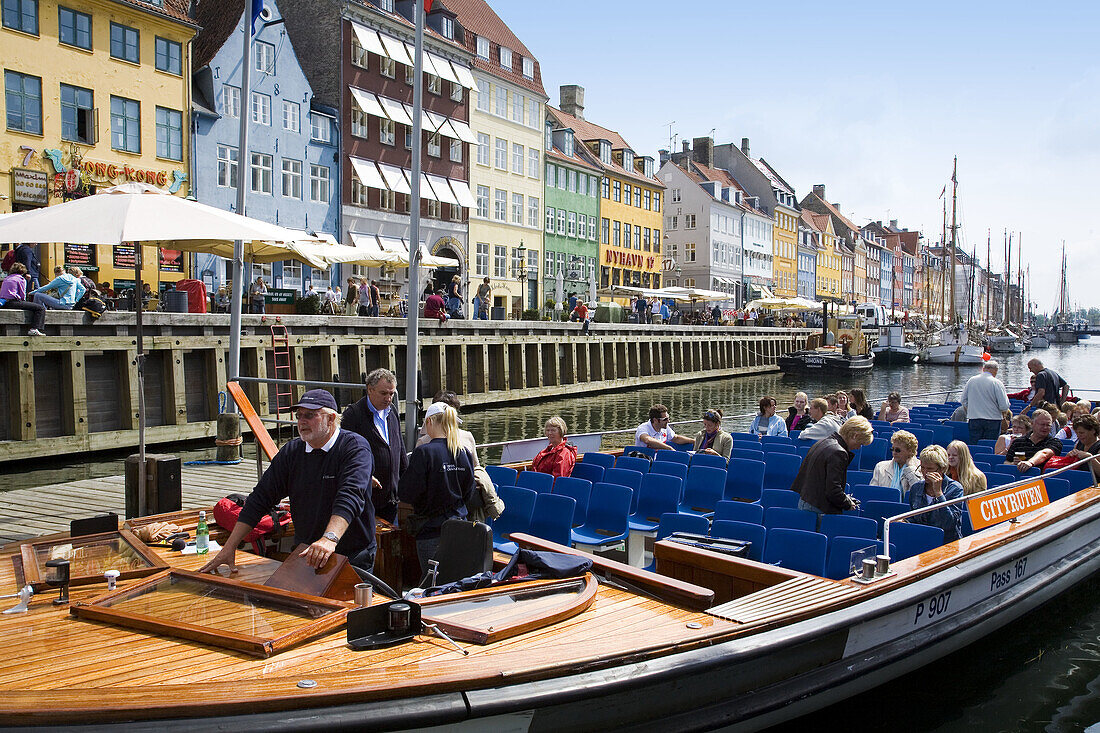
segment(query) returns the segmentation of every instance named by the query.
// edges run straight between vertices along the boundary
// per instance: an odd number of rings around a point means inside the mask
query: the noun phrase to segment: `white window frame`
[[[386,119],[379,119],[379,137],[382,144],[391,146],[395,146],[395,125],[394,121]]]
[[[479,35],[476,40],[476,50],[477,56],[485,60],[488,60],[490,55],[490,42],[488,38]]]
[[[296,133],[300,132],[300,106],[298,103],[283,99],[283,129]]]
[[[311,112],[310,116],[311,132],[311,139],[320,142],[327,143],[331,143],[331,119],[325,115]]]
[[[270,126],[271,122],[271,96],[254,91],[251,95],[251,119],[253,123]]]
[[[512,193],[511,210],[511,223],[523,225],[524,221],[524,195],[519,193]]]
[[[273,162],[272,155],[253,151],[250,155],[250,189],[252,193],[267,195],[272,195],[272,182]]]
[[[517,92],[512,92],[512,120],[520,124],[524,124],[524,115],[526,103],[526,97],[524,94]]]
[[[253,70],[263,74],[275,75],[275,47],[273,44],[257,40],[253,40]]]
[[[441,134],[437,132],[428,136],[427,149],[427,153],[430,157],[441,158]]]
[[[493,250],[493,272],[495,278],[507,278],[507,247],[504,245],[494,245]]]
[[[528,79],[534,79],[534,64],[533,59],[526,57],[522,57],[522,75]]]
[[[575,212],[568,212],[567,231],[567,236],[576,238],[577,234],[577,216]]]
[[[554,207],[547,206],[545,216],[545,229],[547,233],[554,233],[555,229],[556,211]]]
[[[237,176],[239,175],[238,156],[238,148],[231,146],[218,144],[217,147],[217,183],[218,187],[235,188],[237,184]]]
[[[507,191],[500,189],[494,189],[494,202],[493,217],[495,221],[507,222],[507,212],[508,200]]]
[[[302,161],[288,158],[282,158],[282,197],[300,200],[302,199]]]
[[[489,219],[490,195],[490,187],[478,184],[476,191],[477,195],[477,215],[484,219]]]
[[[539,197],[527,196],[527,206],[528,218],[527,222],[528,226],[535,228],[539,227],[540,212],[539,214],[540,204]]]
[[[351,121],[351,133],[353,136],[365,139],[369,139],[369,133],[368,129],[369,121],[369,114],[355,106],[352,110]]]
[[[495,138],[494,144],[495,148],[494,166],[497,170],[507,171],[508,162],[507,158],[508,154],[508,141],[502,138]]]
[[[541,164],[541,155],[539,150],[535,148],[528,148],[528,177],[537,180],[539,179]]]
[[[222,103],[224,116],[239,119],[240,113],[240,88],[229,85],[223,85],[222,90]]]
[[[508,92],[506,87],[498,84],[495,91],[495,96],[494,115],[507,118],[508,107],[507,102]]]
[[[524,157],[525,147],[521,144],[513,142],[512,145],[512,173],[520,175],[524,175]]]
[[[330,198],[330,170],[327,166],[316,164],[310,164],[310,201],[317,203],[328,203]]]
[[[476,242],[475,272],[479,276],[484,277],[489,275],[489,244],[485,242]]]
[[[463,140],[452,139],[450,143],[449,156],[451,162],[461,163],[463,159]]]
[[[478,140],[477,163],[482,165],[491,166],[490,151],[490,136],[486,133],[479,133],[477,135]]]
[[[498,46],[499,54],[499,64],[502,69],[511,70],[513,62],[511,49],[504,46]]]

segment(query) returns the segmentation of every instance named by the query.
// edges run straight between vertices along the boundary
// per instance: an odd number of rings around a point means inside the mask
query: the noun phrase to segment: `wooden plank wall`
[[[441,327],[430,321],[420,335],[421,390],[429,396],[446,387],[460,394],[465,405],[496,404],[571,394],[582,384],[586,392],[609,391],[775,370],[775,356],[803,347],[809,331],[744,327],[675,327],[593,324],[591,334],[583,337],[577,324],[541,322],[492,322],[452,321]],[[10,459],[80,453],[137,444],[137,357],[133,313],[108,313],[97,323],[87,323],[81,313],[50,311],[46,337],[24,337],[20,311],[0,311],[0,376],[7,387],[0,396],[0,453]],[[227,379],[228,316],[156,313],[145,315],[147,440],[151,444],[214,437],[220,390]],[[404,319],[315,316],[282,317],[289,331],[292,378],[361,383],[364,375],[380,365],[397,372],[400,394],[406,394],[404,367],[406,335]],[[275,376],[269,318],[245,315],[242,339],[241,374],[263,378]],[[272,384],[246,384],[251,399],[261,415],[275,412]],[[360,397],[361,389],[340,390],[341,405]]]

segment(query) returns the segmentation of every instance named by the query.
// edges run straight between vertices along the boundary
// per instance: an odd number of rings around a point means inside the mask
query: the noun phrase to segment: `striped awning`
[[[364,160],[353,156],[349,156],[355,176],[364,186],[380,189],[388,189],[389,187],[373,161]]]
[[[382,43],[377,32],[359,24],[351,22],[353,32],[359,45],[366,50],[384,57],[388,57],[388,53]]]

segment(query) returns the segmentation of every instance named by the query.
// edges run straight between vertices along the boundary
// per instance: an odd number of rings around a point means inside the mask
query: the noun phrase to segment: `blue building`
[[[192,194],[203,203],[235,212],[238,177],[242,161],[248,165],[245,213],[250,216],[315,235],[331,235],[338,240],[339,208],[338,132],[336,111],[313,104],[313,91],[304,75],[274,0],[266,0],[252,43],[249,99],[241,99],[241,57],[244,27],[244,0],[221,0],[199,3],[194,13],[202,30],[193,45]],[[322,291],[330,282],[336,287],[342,280],[339,266],[321,272],[292,261],[254,266],[250,280],[262,274],[272,287],[305,291],[310,285]],[[195,277],[204,281],[209,289],[215,289],[231,276],[226,259],[210,256],[195,256]],[[250,114],[247,156],[238,152],[240,113]]]
[[[817,300],[817,272],[816,268],[818,249],[817,234],[806,221],[800,221],[798,229],[797,264],[797,292],[799,297],[811,300]],[[807,216],[806,212],[802,212],[802,217]]]

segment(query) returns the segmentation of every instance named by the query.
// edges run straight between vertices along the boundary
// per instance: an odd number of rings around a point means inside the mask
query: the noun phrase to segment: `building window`
[[[512,145],[512,172],[516,174],[523,175],[524,171],[524,153],[525,149],[522,144],[514,143]]]
[[[615,246],[622,246],[621,229],[621,223],[618,221],[613,221],[613,235],[612,244]]]
[[[251,99],[251,118],[252,122],[270,127],[271,115],[271,97],[265,94],[256,92],[252,92]]]
[[[506,47],[499,46],[499,60],[501,68],[511,70],[512,68],[512,55],[511,50]]]
[[[625,184],[623,194],[624,192],[624,203],[629,206],[631,202],[632,188],[631,184]]]
[[[571,237],[576,237],[577,233],[577,216],[575,212],[568,212],[567,235]]]
[[[440,202],[435,199],[427,199],[427,210],[426,214],[428,218],[440,219]]]
[[[546,167],[546,187],[549,188],[556,186],[556,166],[548,163]]]
[[[141,153],[140,126],[140,102],[120,97],[111,96],[111,105],[112,148],[123,151],[137,153]]]
[[[535,99],[531,99],[528,103],[528,126],[534,129],[541,129],[542,125],[542,119],[539,100]]]
[[[380,57],[380,75],[390,78],[396,78],[396,63],[393,59],[386,57]]]
[[[672,188],[670,194],[670,199],[672,203],[677,203],[681,201],[681,189],[677,188]]]
[[[528,176],[537,180],[539,177],[539,172],[541,165],[541,161],[540,150],[533,148],[528,148]]]
[[[275,48],[273,44],[261,41],[254,41],[253,50],[254,70],[263,74],[275,74]]]
[[[463,87],[459,83],[451,82],[451,86],[450,99],[455,102],[461,103],[463,100]]]
[[[489,112],[491,99],[490,81],[483,79],[477,80],[477,107],[480,111]]]
[[[582,196],[588,196],[587,184],[588,186],[588,176],[582,173],[583,174],[579,174],[577,192]]]
[[[635,186],[634,191],[634,200],[633,205],[638,208],[641,208],[642,204],[642,200],[641,191],[640,187]]]
[[[696,262],[696,244],[693,242],[688,242],[684,244],[684,252],[685,262]]]
[[[441,157],[441,136],[438,132],[428,137],[427,148],[428,156],[437,158]]]
[[[506,266],[507,262],[507,248],[503,245],[494,245],[493,252],[493,273],[496,278],[505,278],[507,274]]]
[[[490,165],[490,152],[489,150],[490,136],[484,133],[478,133],[477,136],[478,141],[477,158],[478,163],[486,166]]]
[[[587,215],[583,214],[578,214],[578,229],[577,236],[581,239],[588,239]]]
[[[526,57],[522,57],[522,73],[525,78],[529,79],[533,79],[534,69],[533,59]]]
[[[330,172],[328,167],[323,165],[310,164],[310,198],[311,202],[328,203],[330,196]]]
[[[251,155],[251,192],[271,195],[272,192],[272,156],[267,154],[253,152]]]
[[[357,42],[358,41],[353,38],[351,56],[351,63],[359,68],[368,69],[369,52]]]
[[[182,44],[157,36],[155,40],[155,69],[175,75],[182,75]]]
[[[533,227],[537,227],[539,224],[539,199],[536,197],[528,197],[528,218],[527,225]]]
[[[616,179],[613,183],[613,191],[612,200],[616,202],[621,202],[621,182]]]
[[[653,192],[653,210],[657,212],[661,212],[661,196],[660,192]]]
[[[182,112],[157,106],[156,111],[156,153],[157,157],[178,161],[182,160]]]
[[[452,140],[450,143],[450,148],[449,155],[451,162],[461,163],[463,159],[463,142],[460,140]]]
[[[524,196],[518,193],[512,193],[511,222],[517,224],[523,224]]]
[[[555,272],[556,253],[548,249],[545,253],[545,271],[548,277],[553,276]]]
[[[577,172],[574,170],[569,170],[568,174],[569,178],[569,183],[568,187],[571,192],[576,193],[578,189],[577,184]]]
[[[301,161],[283,158],[282,163],[282,195],[287,198],[302,199],[302,165]]]
[[[89,129],[90,116],[82,118],[81,110],[90,110],[94,108],[94,98],[92,90],[61,84],[60,88],[61,96],[61,118],[62,128],[61,137],[65,140],[93,144],[95,140],[95,129]]]
[[[300,131],[300,104],[283,99],[283,129],[296,133]]]
[[[640,225],[633,225],[634,235],[634,249],[641,250],[641,229]]]
[[[566,211],[558,208],[557,215],[557,234],[563,236],[566,234],[567,228],[566,230],[567,215]]]
[[[602,177],[601,182],[601,192],[602,198],[610,198],[610,182],[608,177]]]
[[[568,190],[568,174],[566,169],[562,167],[558,167],[557,172],[557,187],[562,190]]]
[[[240,88],[227,85],[223,85],[222,90],[222,103],[224,116],[234,118],[239,118],[240,114]]]
[[[367,206],[369,198],[369,189],[357,179],[353,178],[352,182],[352,202],[354,205]]]
[[[508,144],[506,140],[497,138],[495,140],[495,167],[500,170],[507,170],[507,148]]]
[[[59,6],[59,39],[61,43],[91,51],[91,31],[92,19],[91,15]],[[7,3],[5,3],[5,21],[3,25],[7,25]]]
[[[688,214],[684,216],[685,224],[685,229],[691,230],[696,228],[696,214]]]
[[[556,213],[556,209],[548,206],[546,209],[545,223],[547,232],[552,234],[555,230]]]
[[[488,186],[477,185],[477,215],[486,219],[489,217],[489,196],[490,190]]]
[[[643,196],[643,207],[647,210],[651,210],[652,201],[651,190],[645,189]]]
[[[383,144],[391,146],[395,145],[395,124],[392,120],[384,119],[379,119],[380,141]]]
[[[494,111],[497,116],[503,117],[507,117],[507,89],[497,84],[496,90],[495,103],[495,107]]]
[[[503,222],[507,221],[507,192],[497,188],[494,193],[494,219]]]
[[[604,244],[609,244],[609,218],[602,218],[601,225],[601,239],[600,241]]]
[[[441,94],[441,78],[432,74],[428,74],[428,82],[426,86],[427,91],[434,94],[439,95]]]
[[[311,138],[316,141],[326,143],[331,142],[331,120],[327,116],[314,113],[310,113],[311,133]]]
[[[478,36],[476,40],[476,48],[477,56],[488,61],[490,53],[490,43],[488,39],[484,37]]]
[[[480,276],[489,276],[489,244],[484,242],[478,242],[476,245],[475,270],[476,274]]]
[[[110,26],[110,52],[112,57],[134,63],[139,63],[139,33],[137,29],[112,22]]]
[[[649,227],[644,227],[642,235],[642,249],[645,251],[650,251],[651,247],[650,241],[651,231]]]
[[[38,36],[38,0],[3,0],[2,11],[2,23],[4,27]]]
[[[515,91],[512,95],[513,104],[512,105],[512,120],[522,125],[524,121],[524,109],[526,105],[526,96]]]
[[[224,145],[217,145],[217,179],[219,187],[227,187],[236,188],[238,179],[238,152],[237,148]]]

